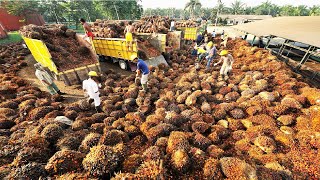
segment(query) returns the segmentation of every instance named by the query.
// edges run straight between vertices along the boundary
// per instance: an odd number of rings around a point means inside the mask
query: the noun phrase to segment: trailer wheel
[[[128,69],[128,64],[123,60],[119,60],[119,65],[121,69],[126,70]]]

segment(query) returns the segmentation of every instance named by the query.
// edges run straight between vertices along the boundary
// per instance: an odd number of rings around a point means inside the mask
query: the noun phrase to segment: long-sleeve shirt
[[[43,85],[47,86],[53,83],[53,79],[46,71],[38,70],[38,68],[35,72],[36,77],[40,80]],[[43,81],[45,81],[49,83],[49,84],[44,83]]]
[[[93,99],[99,97],[99,88],[98,84],[92,79],[90,78],[88,79],[83,81],[83,90],[85,90],[87,94],[88,94],[91,99]]]

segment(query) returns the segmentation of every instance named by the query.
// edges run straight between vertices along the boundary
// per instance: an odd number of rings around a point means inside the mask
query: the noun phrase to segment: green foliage
[[[0,45],[7,44],[15,43],[17,42],[21,42],[23,40],[21,36],[17,31],[12,31],[14,32],[9,32],[8,35],[9,36],[3,39],[0,39]]]
[[[52,22],[57,23],[64,22],[74,22],[72,26],[79,27],[79,19],[83,18],[90,22],[94,21],[97,19],[140,19],[143,10],[142,7],[139,3],[142,0],[123,0],[111,1],[103,0],[105,1],[97,0],[39,0],[35,1],[9,0],[0,0],[1,6],[7,9],[10,14],[19,15],[27,15],[31,11],[37,11],[42,14],[46,22]]]
[[[320,16],[320,6],[318,6],[320,5],[316,6],[315,5],[309,9],[309,16]]]
[[[0,7],[5,7],[8,11],[9,14],[18,15],[18,16],[22,15],[26,15],[28,13],[32,12],[37,11],[38,3],[37,1],[28,1],[28,3],[26,3],[22,1],[5,0],[1,0],[0,3],[1,6]]]
[[[243,12],[243,8],[244,4],[239,0],[234,0],[236,1],[232,3],[231,6],[231,13],[236,15],[237,14],[241,14]]]
[[[99,1],[99,3],[97,3],[98,10],[100,10],[104,16],[104,17],[108,17],[110,19],[127,19],[125,20],[134,19],[139,19],[141,16],[143,10],[141,5],[135,0],[119,0],[115,1]]]
[[[143,13],[144,16],[156,15],[167,16],[171,17],[184,19],[200,17],[208,19],[215,19],[217,14],[244,14],[248,15],[252,14],[259,15],[270,15],[274,17],[279,16],[320,16],[320,7],[319,5],[311,7],[303,6],[305,5],[295,6],[289,5],[283,6],[279,6],[274,4],[267,0],[259,5],[254,7],[247,6],[240,0],[235,0],[231,5],[231,7],[227,7],[223,4],[221,0],[217,0],[218,5],[214,8],[201,7],[201,3],[197,0],[190,0],[186,5],[184,9],[165,8],[163,9],[158,8],[154,9],[147,8]]]
[[[184,9],[190,12],[191,16],[194,18],[195,13],[199,12],[200,9],[202,5],[199,1],[200,0],[191,0],[186,4]]]

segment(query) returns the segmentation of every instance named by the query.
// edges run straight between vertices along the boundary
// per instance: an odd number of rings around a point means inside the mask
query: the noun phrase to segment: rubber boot
[[[67,93],[64,93],[59,90],[57,93],[60,95],[65,95]]]
[[[147,84],[142,84],[142,87],[145,92],[147,92],[148,89]]]
[[[95,106],[96,111],[97,113],[101,113],[102,111],[101,106]]]

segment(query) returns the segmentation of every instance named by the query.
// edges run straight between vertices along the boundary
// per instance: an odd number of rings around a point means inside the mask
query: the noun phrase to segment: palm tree
[[[320,15],[320,6],[313,5],[315,6],[311,7],[310,6],[309,12],[309,16],[315,16]]]
[[[218,1],[217,12],[215,22],[215,26],[217,26],[218,20],[219,16],[218,18],[220,12],[224,9],[224,6],[221,0],[216,0]]]
[[[232,13],[236,15],[237,14],[241,13],[243,10],[243,8],[244,4],[239,0],[235,0],[235,2],[231,4],[231,7]]]
[[[194,12],[199,8],[201,8],[202,4],[198,1],[200,0],[191,0],[186,4],[184,9],[189,11],[192,17],[193,19],[194,17]]]
[[[307,16],[309,13],[309,9],[308,11],[307,6],[304,5],[300,5],[296,7],[294,11],[294,15],[297,16]]]

